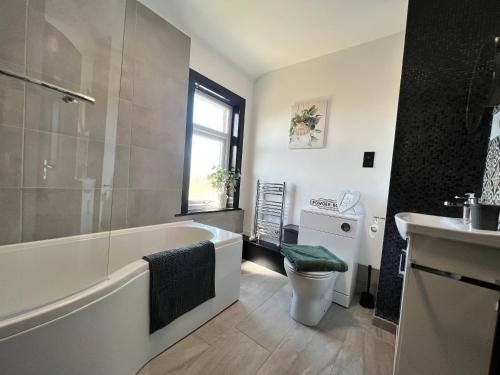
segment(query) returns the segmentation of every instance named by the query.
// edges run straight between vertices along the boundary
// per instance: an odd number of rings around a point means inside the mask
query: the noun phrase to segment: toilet
[[[293,290],[293,294],[290,309],[290,314],[293,319],[305,325],[312,326],[317,325],[328,310],[332,302],[346,307],[350,306],[355,290],[355,277],[357,270],[359,242],[359,231],[362,226],[362,215],[350,214],[312,208],[301,210],[298,244],[311,245],[320,245],[331,251],[337,256],[346,262],[348,266],[348,272],[298,272],[288,260],[284,258],[284,267]]]
[[[284,260],[284,267],[293,289],[293,294],[290,309],[290,314],[293,319],[305,325],[312,326],[317,325],[332,303],[332,297],[334,284],[338,276],[339,272],[297,272],[286,258]]]

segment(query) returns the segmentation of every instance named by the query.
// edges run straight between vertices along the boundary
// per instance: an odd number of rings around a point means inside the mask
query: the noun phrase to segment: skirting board
[[[242,258],[251,261],[276,272],[286,275],[283,264],[283,257],[279,251],[279,247],[273,244],[265,242],[255,242],[249,241],[248,236],[243,236],[243,249]]]
[[[377,327],[394,334],[396,334],[397,330],[397,324],[374,315],[372,319],[372,324]]]

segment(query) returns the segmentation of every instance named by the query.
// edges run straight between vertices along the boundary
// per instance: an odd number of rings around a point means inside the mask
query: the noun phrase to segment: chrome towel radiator
[[[267,240],[271,242],[276,242],[281,247],[285,206],[286,188],[286,183],[264,183],[258,180],[257,183],[253,230],[251,240]]]

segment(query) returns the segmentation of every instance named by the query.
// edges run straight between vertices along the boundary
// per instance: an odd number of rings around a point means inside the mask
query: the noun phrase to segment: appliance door
[[[497,322],[497,303],[500,296],[500,292],[424,271],[410,266],[406,271],[396,357],[395,374],[413,375],[422,374],[461,375],[488,375],[490,371],[493,344]]]

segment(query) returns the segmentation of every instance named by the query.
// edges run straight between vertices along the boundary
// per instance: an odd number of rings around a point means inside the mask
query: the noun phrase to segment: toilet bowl
[[[284,267],[293,290],[293,295],[290,310],[290,314],[293,319],[305,325],[314,326],[318,324],[332,303],[335,282],[339,272],[300,272],[296,271],[291,263],[285,257],[284,262]]]

